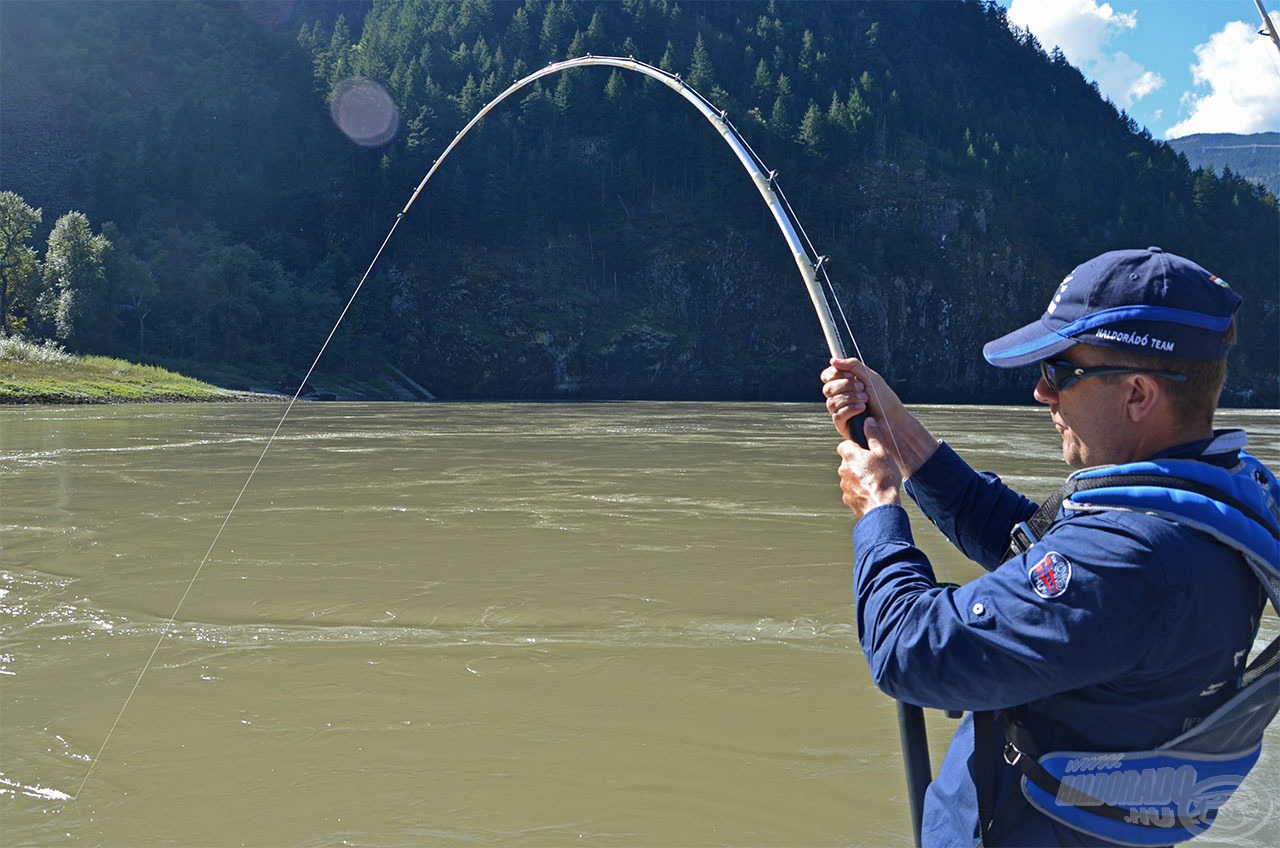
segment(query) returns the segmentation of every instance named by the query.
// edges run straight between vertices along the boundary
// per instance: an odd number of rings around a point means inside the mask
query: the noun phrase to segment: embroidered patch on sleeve
[[[1066,590],[1070,581],[1072,570],[1071,563],[1057,552],[1049,552],[1043,559],[1032,565],[1028,572],[1028,578],[1033,589],[1041,598],[1052,599],[1061,596]]]

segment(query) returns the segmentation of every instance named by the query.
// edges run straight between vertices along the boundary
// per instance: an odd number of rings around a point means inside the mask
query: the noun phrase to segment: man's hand
[[[897,396],[880,375],[855,358],[831,359],[831,365],[820,374],[823,384],[823,394],[827,398],[826,406],[838,431],[846,438],[850,438],[848,427],[849,420],[865,410],[887,424],[888,429],[895,429],[909,414]]]
[[[868,442],[868,449],[863,449],[851,440],[842,441],[837,450],[842,459],[839,472],[843,501],[859,518],[878,506],[899,503],[902,477],[897,464],[881,439],[882,434],[875,418],[868,418],[865,423],[865,432]]]
[[[823,384],[823,393],[826,398],[826,407],[837,430],[844,439],[850,439],[849,422],[852,418],[868,409],[869,396],[865,382],[851,369],[858,360],[843,360],[833,359],[830,366],[821,373]]]
[[[831,365],[821,373],[827,409],[837,430],[845,439],[849,439],[849,421],[864,410],[882,425],[880,437],[889,448],[889,455],[897,464],[901,476],[909,476],[930,458],[939,444],[919,420],[906,409],[899,398],[880,375],[855,358],[831,359]]]

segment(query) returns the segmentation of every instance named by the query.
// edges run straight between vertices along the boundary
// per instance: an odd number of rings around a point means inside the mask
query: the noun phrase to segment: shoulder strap
[[[1069,478],[1055,493],[1042,502],[1031,518],[1016,525],[1011,532],[1010,543],[1002,561],[1006,561],[1026,552],[1045,534],[1056,519],[1062,504],[1068,497],[1078,491],[1074,476]]]
[[[1063,504],[1070,496],[1080,491],[1116,485],[1131,484],[1131,475],[1112,474],[1082,479],[1073,474],[1054,493],[1041,503],[1034,515],[1029,519],[1016,525],[1011,534],[1010,544],[1003,559],[1008,560],[1029,550],[1048,530],[1055,522]],[[1159,485],[1167,485],[1161,477]]]
[[[1007,741],[1004,750],[1004,761],[1018,768],[1023,776],[1055,798],[1064,798],[1062,782],[1040,764],[1038,758],[1040,754],[1029,732],[1017,722],[1006,718],[1004,725],[1004,734]],[[1075,804],[1087,809],[1090,813],[1113,821],[1126,822],[1134,816],[1131,809],[1114,806],[1072,787],[1071,792]]]
[[[1015,710],[1006,709],[997,711],[978,711],[973,714],[974,747],[973,774],[978,806],[980,845],[987,846],[999,838],[996,820],[1001,766],[1006,764],[1016,767],[1023,776],[1055,798],[1063,797],[1063,783],[1037,761],[1040,753],[1030,733],[1018,720]],[[1072,788],[1073,801],[1095,815],[1117,822],[1127,822],[1132,816],[1132,809],[1112,805]]]
[[[1280,529],[1260,515],[1247,504],[1223,490],[1206,482],[1178,477],[1153,474],[1135,474],[1117,473],[1076,480],[1074,476],[1070,481],[1075,487],[1064,495],[1064,499],[1077,492],[1116,486],[1139,487],[1145,486],[1185,491],[1210,498],[1231,507],[1266,530],[1273,538],[1280,539]]]
[[[989,845],[990,830],[994,827],[999,782],[1000,752],[997,711],[975,711],[972,718],[974,742],[972,774],[976,791],[981,845]]]
[[[1268,531],[1273,538],[1280,538],[1280,530],[1245,503],[1216,487],[1202,481],[1156,474],[1121,473],[1082,476],[1073,473],[1053,495],[1042,502],[1032,518],[1015,526],[1004,559],[1008,560],[1026,551],[1045,534],[1055,521],[1065,501],[1078,492],[1122,486],[1127,487],[1148,486],[1190,492],[1216,500],[1229,506]]]

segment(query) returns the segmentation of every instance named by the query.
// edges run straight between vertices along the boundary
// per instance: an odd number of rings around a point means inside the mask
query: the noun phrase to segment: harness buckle
[[[1037,536],[1030,526],[1028,522],[1024,521],[1016,524],[1011,532],[1010,542],[1012,547],[1019,553],[1024,553],[1030,549],[1038,540]]]
[[[1006,743],[1003,754],[1004,761],[1011,766],[1018,766],[1019,762],[1026,754],[1019,749],[1011,741]]]

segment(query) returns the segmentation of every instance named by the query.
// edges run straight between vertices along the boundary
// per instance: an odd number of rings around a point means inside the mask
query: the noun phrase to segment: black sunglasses
[[[1039,364],[1044,381],[1051,391],[1062,392],[1085,377],[1107,374],[1138,373],[1150,373],[1178,382],[1186,380],[1186,375],[1178,372],[1115,366],[1082,367],[1063,360],[1042,360]]]

